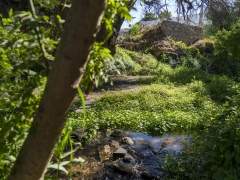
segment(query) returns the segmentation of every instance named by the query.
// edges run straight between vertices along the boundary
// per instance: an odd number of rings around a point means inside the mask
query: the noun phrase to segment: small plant
[[[134,36],[139,34],[140,32],[141,26],[139,24],[135,24],[130,28],[130,32],[131,36]]]
[[[144,50],[143,51],[144,54],[152,54],[153,50],[153,46],[150,46],[148,47]]]
[[[71,138],[71,135],[72,129],[70,126],[64,128],[61,134],[61,136],[57,144],[56,145],[53,155],[53,157],[52,161],[56,161],[56,163],[50,163],[48,167],[48,169],[53,169],[57,170],[56,173],[56,177],[58,177],[59,173],[59,171],[62,171],[68,174],[68,172],[65,168],[64,166],[66,165],[70,165],[69,172],[69,176],[71,179],[72,175],[72,163],[76,162],[83,163],[84,161],[83,159],[79,157],[78,159],[74,158],[73,157],[73,153],[77,151],[77,149],[81,147],[81,144],[78,144],[78,147],[74,149],[73,148],[73,142]],[[64,158],[68,157],[66,156],[70,156],[70,159],[66,161],[66,159],[64,162]],[[65,152],[69,147],[70,149],[70,151]],[[75,144],[76,146],[76,143]]]

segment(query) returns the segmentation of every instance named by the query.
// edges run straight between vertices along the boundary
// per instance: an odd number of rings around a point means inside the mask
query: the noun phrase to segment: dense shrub
[[[115,63],[116,68],[120,71],[120,73],[131,75],[141,74],[142,75],[146,75],[154,73],[155,74],[157,70],[158,66],[158,61],[150,54],[143,54],[140,52],[136,52],[128,50],[121,48],[117,47],[117,52],[114,57],[116,62]]]
[[[183,151],[182,153],[177,156],[175,155],[168,155],[166,159],[167,163],[166,165],[167,173],[167,179],[180,179],[184,180],[189,179],[189,180],[196,179],[213,179],[217,180],[221,179],[226,180],[238,180],[240,176],[240,143],[239,145],[240,133],[239,129],[240,121],[240,112],[235,103],[225,103],[225,109],[219,114],[217,114],[212,118],[205,121],[205,126],[204,130],[195,136],[195,137]],[[239,102],[239,97],[237,97],[237,101]],[[236,97],[234,97],[234,101],[236,101]]]
[[[213,65],[214,68],[217,69],[220,74],[224,74],[228,75],[232,77],[239,77],[240,75],[240,48],[239,44],[240,34],[240,21],[237,21],[239,22],[235,24],[230,31],[225,30],[219,31],[215,37],[215,55]]]
[[[124,74],[129,73],[135,71],[137,71],[141,66],[132,60],[132,58],[123,50],[125,49],[117,48],[117,52],[114,57],[115,61],[115,65],[116,67],[120,72],[121,73],[126,73]]]

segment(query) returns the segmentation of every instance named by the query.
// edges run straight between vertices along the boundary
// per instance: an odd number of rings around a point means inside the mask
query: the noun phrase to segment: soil
[[[121,92],[126,92],[130,91],[134,92],[140,89],[141,85],[142,87],[141,81],[144,80],[153,78],[153,76],[126,76],[118,75],[114,75],[110,77],[112,81],[113,84],[111,85],[110,83],[106,83],[102,86],[93,90],[89,95],[86,95],[86,100],[100,98],[106,94],[107,93],[114,94],[112,93]]]

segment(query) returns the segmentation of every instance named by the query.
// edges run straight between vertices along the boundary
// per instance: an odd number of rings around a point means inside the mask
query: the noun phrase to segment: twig
[[[47,70],[47,74],[49,73],[50,67],[49,63],[50,59],[47,56],[47,50],[46,52],[43,42],[42,44],[41,38],[39,34],[39,27],[37,26],[34,30],[37,36],[37,38],[42,54],[43,62],[45,63],[45,67]],[[33,2],[33,0],[29,0],[31,11],[32,16],[36,21],[36,13],[35,8]]]

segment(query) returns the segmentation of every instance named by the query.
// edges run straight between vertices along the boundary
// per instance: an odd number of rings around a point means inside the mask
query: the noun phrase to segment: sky
[[[143,15],[143,10],[142,6],[138,3],[136,3],[135,7],[137,10],[138,11],[134,10],[131,10],[130,13],[131,14],[133,18],[132,21],[129,22],[125,21],[124,22],[121,28],[129,28],[129,25],[132,25],[138,22],[142,19]],[[172,15],[175,16],[176,14],[175,10],[176,8],[174,4],[173,5],[173,0],[167,2],[169,3],[168,6],[168,10],[171,11]]]
[[[132,17],[132,21],[131,22],[125,21],[124,22],[121,28],[129,28],[129,24],[134,24],[140,21],[143,15],[142,7],[138,4],[134,7],[138,10],[137,11],[135,10],[131,10],[130,13]]]

